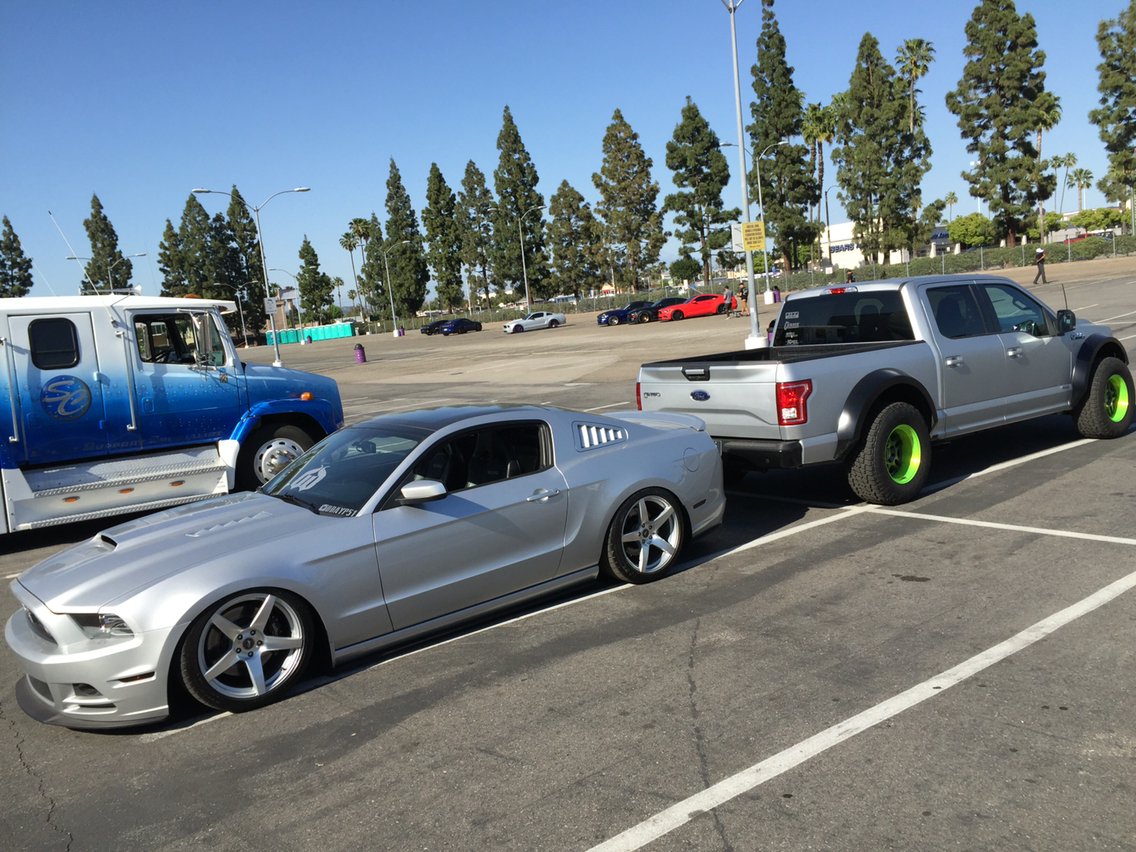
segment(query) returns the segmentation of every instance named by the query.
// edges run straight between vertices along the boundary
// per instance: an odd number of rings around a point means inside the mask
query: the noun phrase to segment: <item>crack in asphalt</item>
[[[28,776],[35,781],[37,794],[47,803],[47,812],[43,820],[56,833],[66,838],[65,850],[70,850],[74,842],[74,837],[72,833],[60,827],[55,821],[56,802],[46,791],[43,779],[34,771],[24,753],[23,747],[24,737],[17,724],[17,720],[9,717],[5,710],[4,702],[0,700],[0,720],[7,728],[12,738],[15,752],[20,765]]]
[[[691,637],[687,671],[690,710],[695,741],[695,748],[699,763],[699,769],[703,784],[703,789],[709,788],[712,783],[710,777],[704,732],[699,723],[700,712],[697,701],[697,685],[695,676],[696,652],[701,619],[695,621]],[[715,808],[709,812],[713,819],[715,830],[720,838],[724,852],[735,852],[726,834],[725,828]]]

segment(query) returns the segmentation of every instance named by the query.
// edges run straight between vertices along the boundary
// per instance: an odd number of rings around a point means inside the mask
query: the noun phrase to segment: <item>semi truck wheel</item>
[[[299,427],[287,424],[271,424],[255,430],[246,440],[239,455],[237,474],[237,486],[239,490],[254,490],[269,480],[315,443],[314,439]]]
[[[855,494],[868,503],[894,505],[909,502],[918,496],[928,476],[930,464],[930,442],[927,424],[918,410],[908,403],[898,402],[886,406],[878,413],[861,445],[848,463],[848,481]]]

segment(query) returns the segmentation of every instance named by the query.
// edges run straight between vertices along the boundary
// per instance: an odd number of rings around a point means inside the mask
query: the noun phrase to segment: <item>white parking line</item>
[[[950,669],[768,758],[674,805],[591,849],[590,852],[632,852],[684,825],[692,819],[765,783],[840,743],[930,698],[1020,651],[1082,616],[1095,610],[1136,586],[1135,571],[1093,594]],[[981,522],[970,522],[975,525],[1000,529],[1009,529],[1136,545],[1136,540],[1097,536]],[[896,515],[909,515],[934,521],[960,523],[957,519],[873,508],[874,512]]]
[[[1100,324],[1106,324],[1114,320],[1134,315],[1136,315],[1136,311],[1131,311],[1125,313],[1104,319],[1099,321]]]
[[[887,508],[880,506],[873,506],[868,509],[873,513],[901,517],[910,517],[935,522],[976,527],[1084,540],[1123,545],[1136,546],[1136,539],[1077,532],[1046,528],[1039,528],[1020,525],[943,516]]]

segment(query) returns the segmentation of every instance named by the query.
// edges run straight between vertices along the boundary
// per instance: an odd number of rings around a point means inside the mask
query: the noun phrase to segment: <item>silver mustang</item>
[[[111,528],[30,568],[11,584],[21,609],[7,621],[5,637],[25,675],[15,689],[21,708],[39,721],[79,728],[139,725],[168,715],[168,691],[177,682],[208,708],[246,711],[279,699],[316,657],[334,664],[603,574],[636,584],[656,579],[677,561],[683,543],[721,523],[725,505],[720,458],[700,419],[670,412],[631,412],[602,416],[542,406],[442,408],[376,418],[331,434],[255,493],[233,494],[152,515]]]

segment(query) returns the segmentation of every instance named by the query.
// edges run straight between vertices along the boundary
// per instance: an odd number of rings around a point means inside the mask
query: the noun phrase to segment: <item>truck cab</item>
[[[240,488],[256,488],[317,441],[343,424],[342,404],[334,380],[315,374],[242,362],[220,314],[235,307],[230,301],[100,294],[96,296],[0,299],[0,488],[3,499],[0,533],[179,504]]]

